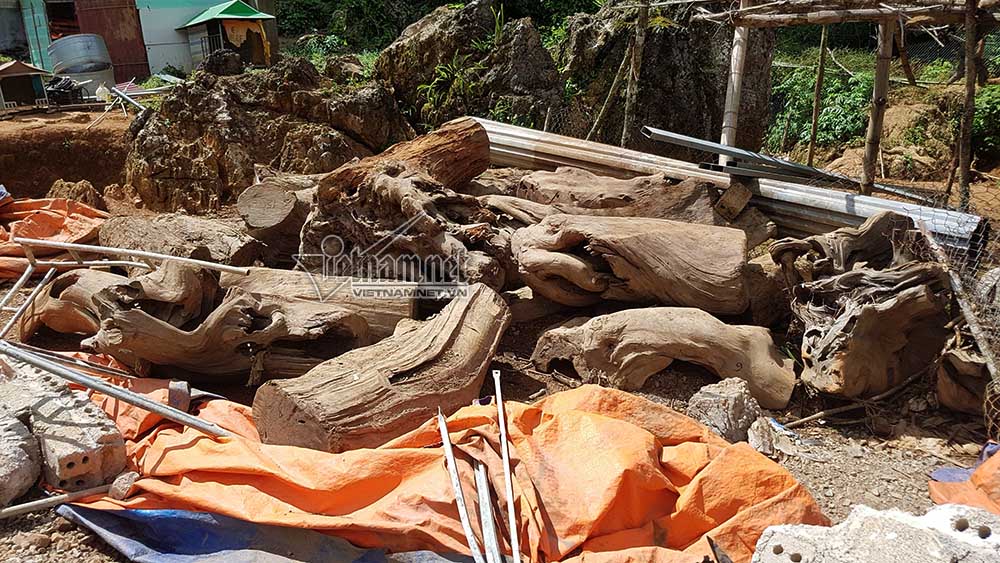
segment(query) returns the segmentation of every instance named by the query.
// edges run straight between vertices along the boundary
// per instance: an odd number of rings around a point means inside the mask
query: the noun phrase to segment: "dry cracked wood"
[[[731,223],[718,213],[714,206],[719,198],[719,188],[712,183],[690,178],[678,183],[660,174],[626,180],[596,175],[589,171],[568,167],[561,167],[554,172],[542,171],[533,173],[522,180],[515,197],[507,195],[487,195],[479,198],[482,202],[496,212],[508,214],[523,226],[538,223],[545,217],[555,214],[659,218],[707,225],[730,226],[746,231],[751,249],[776,234],[776,225],[754,208],[749,208]]]
[[[945,311],[949,290],[948,278],[942,266],[936,263],[912,262],[881,271],[860,268],[832,277],[796,286],[793,291],[792,311],[805,325],[802,345],[803,381],[814,388],[827,393],[849,397],[870,396],[888,390],[931,364],[940,353],[948,333],[943,327],[948,321]]]
[[[239,266],[250,265],[261,256],[262,244],[247,234],[245,227],[240,220],[230,221],[204,218],[175,213],[162,215],[151,218],[143,216],[124,216],[111,218],[102,225],[99,238],[101,245],[147,251],[177,256],[194,258]]]
[[[268,264],[293,264],[293,255],[298,252],[300,232],[308,216],[313,204],[320,180],[326,174],[312,175],[275,175],[267,177],[242,192],[237,199],[237,208],[249,231],[249,234],[266,245],[265,258]]]
[[[185,379],[215,381],[249,377],[251,382],[280,377],[295,377],[333,355],[369,343],[367,324],[361,316],[344,308],[320,303],[297,302],[271,295],[252,295],[240,289],[231,289],[219,306],[192,330],[183,330],[138,309],[111,310],[109,316],[103,318],[98,333],[80,344],[85,347],[108,354],[143,373],[160,366],[169,366],[169,374],[176,377],[178,368],[187,372]],[[299,344],[307,345],[307,349],[297,349]]]
[[[220,286],[224,289],[239,288],[256,295],[277,295],[291,301],[314,302],[334,305],[355,312],[366,320],[372,340],[379,340],[392,334],[400,320],[416,318],[417,302],[413,294],[399,294],[367,297],[352,290],[353,279],[344,277],[314,275],[308,272],[253,267],[249,269],[249,275],[223,273],[220,278]],[[394,286],[409,290],[414,289],[417,283],[393,282]]]
[[[722,378],[737,377],[746,380],[754,396],[764,408],[782,408],[787,404],[795,384],[793,361],[783,356],[774,344],[769,330],[761,327],[728,325],[699,309],[676,307],[659,307],[627,310],[588,319],[578,318],[545,332],[540,338],[532,355],[532,362],[544,372],[570,365],[586,383],[597,383],[628,390],[639,389],[649,377],[667,367],[676,359],[704,366]]]
[[[392,337],[320,364],[301,377],[267,383],[258,390],[253,405],[254,417],[264,443],[289,444],[334,452],[377,446],[420,425],[441,409],[450,414],[477,397],[487,369],[510,318],[507,306],[496,292],[481,284],[470,286],[467,296],[456,298],[437,315],[426,321],[402,322]]]
[[[641,218],[552,215],[537,225],[517,230],[511,240],[511,252],[526,282],[533,290],[555,302],[573,306],[588,306],[604,299],[642,303],[696,307],[716,314],[739,314],[749,305],[744,270],[746,263],[746,237],[742,231],[728,228],[691,224],[659,219]]]
[[[800,239],[788,238],[777,241],[771,245],[769,251],[774,262],[782,267],[789,288],[802,281],[810,281],[826,276],[844,273],[859,265],[879,269],[903,262],[900,244],[914,227],[913,221],[907,216],[886,211],[870,216],[860,227],[844,227],[825,234]]]
[[[92,335],[97,332],[100,326],[100,317],[93,299],[94,295],[110,286],[127,283],[129,278],[105,271],[82,269],[64,273],[54,279],[43,289],[21,319],[19,326],[19,336],[21,340],[29,340],[42,325],[57,332],[68,334]]]
[[[489,143],[485,130],[472,119],[464,118],[450,122],[424,136],[395,145],[383,153],[344,165],[322,178],[317,195],[317,204],[308,217],[300,236],[300,263],[309,270],[331,264],[336,267],[326,273],[337,275],[373,275],[372,268],[378,268],[372,277],[449,282],[459,277],[471,283],[480,281],[498,289],[504,285],[505,273],[498,260],[477,248],[492,236],[491,224],[496,218],[475,197],[455,192],[452,188],[466,184],[487,169],[489,162]],[[449,262],[444,268],[436,267],[439,257]],[[426,260],[435,260],[435,266],[425,264]],[[329,260],[330,255],[348,259]]]

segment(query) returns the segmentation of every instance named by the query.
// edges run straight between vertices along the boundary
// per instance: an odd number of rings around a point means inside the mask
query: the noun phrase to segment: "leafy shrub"
[[[289,55],[308,59],[316,68],[321,68],[325,61],[329,56],[339,54],[345,52],[347,48],[346,43],[339,37],[335,35],[312,34],[301,37],[290,46],[285,49],[285,53]]]
[[[994,158],[1000,157],[1000,85],[987,85],[977,92],[976,103],[976,110],[973,125],[973,147],[977,155]]]
[[[0,64],[8,62],[12,60],[11,58],[0,54]]]
[[[829,73],[825,76],[822,94],[822,104],[817,127],[817,145],[828,145],[849,142],[860,136],[866,129],[873,85],[873,76],[868,73],[857,73],[853,76],[839,73]],[[815,71],[810,68],[799,68],[788,71],[774,86],[773,92],[783,109],[771,123],[765,142],[769,151],[779,152],[787,148],[781,146],[786,124],[788,128],[787,139],[789,144],[808,141],[810,135]]]
[[[474,75],[484,68],[479,62],[469,64],[469,55],[460,55],[456,54],[450,62],[437,65],[433,79],[430,83],[419,85],[417,89],[418,94],[424,99],[426,109],[432,112],[438,109],[455,96],[461,97],[464,101],[474,95],[477,84],[474,80]]]
[[[279,31],[282,36],[295,36],[312,32],[331,33],[342,38],[350,48],[357,50],[380,49],[393,41],[406,26],[427,14],[436,7],[446,4],[445,0],[283,0],[278,2],[277,13]]]
[[[951,62],[943,59],[939,59],[929,63],[922,68],[921,67],[918,79],[922,81],[933,82],[946,82],[953,74],[956,66]]]

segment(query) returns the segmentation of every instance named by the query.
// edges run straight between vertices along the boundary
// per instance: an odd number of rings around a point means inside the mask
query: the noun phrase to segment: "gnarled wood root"
[[[585,383],[597,383],[628,390],[639,389],[650,376],[666,368],[676,359],[703,366],[723,378],[736,377],[746,380],[754,397],[764,408],[782,408],[787,404],[795,384],[793,361],[783,356],[773,343],[769,330],[761,327],[727,325],[700,309],[673,307],[658,307],[622,311],[589,319],[579,318],[547,331],[542,335],[532,355],[532,361],[540,370],[547,371],[570,365]]]
[[[691,224],[659,219],[552,215],[537,225],[517,230],[511,239],[511,251],[527,284],[535,291],[553,301],[572,306],[586,306],[604,299],[632,302],[697,307],[716,314],[739,314],[747,308],[748,298],[743,270],[746,264],[746,238],[743,232],[735,229]]]
[[[803,281],[812,281],[820,277],[841,274],[861,265],[874,269],[881,269],[891,265],[903,263],[903,253],[899,243],[906,241],[906,233],[914,228],[913,220],[907,216],[885,211],[869,217],[860,227],[844,227],[825,234],[808,237],[804,239],[784,238],[770,245],[769,251],[774,262],[782,267],[789,288]]]
[[[237,288],[229,291],[222,303],[191,331],[185,331],[139,309],[116,310],[103,320],[97,334],[81,343],[83,347],[110,354],[143,373],[156,366],[164,366],[188,372],[187,379],[212,381],[250,377],[251,382],[278,377],[296,377],[331,355],[369,343],[367,324],[358,314],[337,306],[292,301],[269,295],[255,296]],[[315,357],[293,351],[294,343],[324,339],[323,356]],[[270,349],[277,344],[278,350]]]
[[[368,347],[352,351],[317,366],[301,377],[267,383],[258,390],[253,403],[254,417],[264,443],[289,444],[336,452],[379,445],[417,427],[436,413],[439,407],[449,414],[477,397],[486,371],[510,318],[508,308],[499,295],[481,283],[469,287],[469,295],[456,298],[437,315],[426,321],[408,321],[400,324],[393,336]]]
[[[881,271],[860,268],[819,281],[797,285],[793,292],[793,312],[805,325],[802,347],[803,372],[802,381],[823,392],[849,397],[870,396],[886,391],[931,364],[941,350],[947,336],[945,307],[949,290],[948,279],[942,266],[936,263],[913,262]]]

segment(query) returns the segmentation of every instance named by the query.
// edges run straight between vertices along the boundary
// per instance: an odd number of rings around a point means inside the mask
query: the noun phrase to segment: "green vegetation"
[[[860,137],[865,130],[873,83],[872,74],[859,72],[852,76],[841,73],[830,73],[825,77],[823,92],[823,107],[819,116],[817,130],[817,144],[822,146],[850,142]],[[808,141],[811,127],[813,94],[815,75],[814,68],[790,68],[776,77],[773,93],[784,109],[774,118],[766,136],[765,142],[767,150],[779,153],[788,147],[782,147],[782,140],[786,139],[788,145]]]
[[[357,56],[361,63],[363,70],[363,76],[366,81],[374,78],[375,66],[375,62],[379,54],[379,51],[373,50],[369,50],[358,53]]]
[[[511,124],[517,126],[529,128],[534,128],[534,122],[532,117],[513,113],[513,105],[511,101],[506,99],[501,99],[491,108],[487,117],[492,120]]]
[[[161,87],[170,85],[170,83],[156,76],[151,76],[139,84],[139,87],[145,89],[153,89]]]
[[[976,101],[976,111],[973,123],[973,146],[978,156],[993,158],[1000,157],[1000,85],[987,85],[978,91]]]
[[[456,96],[466,99],[470,98],[475,93],[476,83],[473,76],[484,68],[481,63],[475,62],[470,63],[469,56],[456,54],[450,62],[436,65],[433,80],[429,83],[418,86],[417,90],[419,95],[424,99],[426,110],[435,111]]]
[[[332,34],[342,39],[350,50],[380,49],[393,41],[406,26],[447,2],[440,0],[283,0],[278,3],[277,12],[279,31],[282,36],[292,37],[308,33]]]
[[[504,34],[504,26],[506,22],[504,5],[500,4],[499,10],[495,7],[491,7],[494,21],[494,30],[483,39],[474,40],[472,45],[475,50],[481,53],[487,53],[503,42]]]
[[[939,59],[923,66],[920,70],[918,78],[919,81],[943,83],[947,81],[954,73],[955,67],[953,63],[949,61]]]
[[[12,60],[11,58],[0,54],[0,63],[4,63],[8,62]]]
[[[310,34],[301,37],[291,45],[284,49],[285,54],[308,59],[316,68],[322,68],[326,59],[332,55],[341,54],[347,51],[347,44],[339,37],[335,35]]]

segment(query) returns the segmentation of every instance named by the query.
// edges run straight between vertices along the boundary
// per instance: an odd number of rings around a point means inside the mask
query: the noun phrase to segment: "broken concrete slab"
[[[71,390],[65,381],[47,372],[5,356],[0,363],[3,378],[0,382],[0,405],[13,412],[38,440],[45,480],[52,486],[71,491],[95,487],[108,483],[124,470],[127,465],[124,438],[110,418],[82,392]]]
[[[0,408],[0,506],[5,506],[28,491],[38,479],[41,469],[41,459],[37,440],[19,420],[5,409]]]
[[[896,563],[935,562],[992,563],[1000,560],[1000,517],[981,509],[952,504],[934,507],[921,517],[896,510],[879,511],[863,505],[856,506],[845,521],[833,527],[802,525],[780,525],[767,528],[758,541],[751,563],[781,563],[796,562],[819,563],[852,563],[863,562]]]
[[[686,414],[699,421],[730,442],[747,441],[749,428],[762,414],[759,404],[754,398],[746,381],[738,378],[727,378],[720,382],[704,386],[689,399]]]

